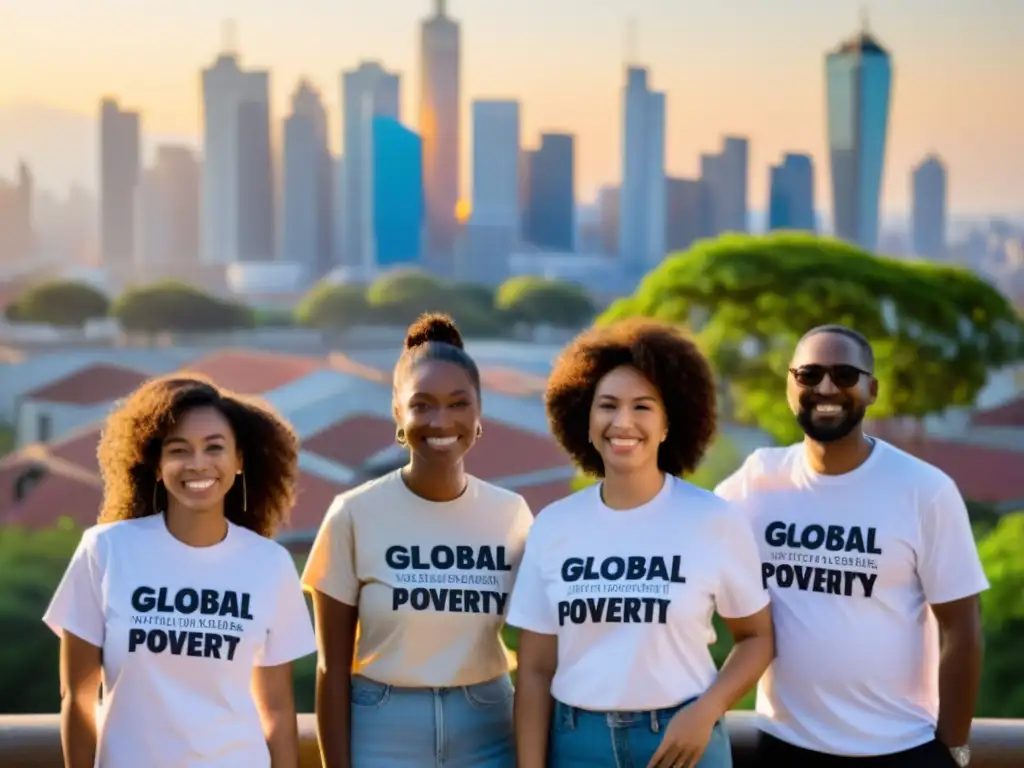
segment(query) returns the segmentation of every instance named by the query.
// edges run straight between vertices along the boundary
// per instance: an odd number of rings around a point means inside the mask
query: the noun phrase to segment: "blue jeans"
[[[548,764],[549,768],[645,768],[660,744],[667,724],[677,712],[693,700],[675,707],[650,711],[626,712],[598,712],[579,709],[556,701],[554,708]],[[709,743],[696,768],[732,768],[731,744],[724,722],[720,720],[714,727]]]
[[[402,688],[375,682],[359,674],[352,677],[351,714],[351,752],[353,768],[515,768],[515,754],[512,707],[513,687],[508,675],[470,686],[447,688]]]

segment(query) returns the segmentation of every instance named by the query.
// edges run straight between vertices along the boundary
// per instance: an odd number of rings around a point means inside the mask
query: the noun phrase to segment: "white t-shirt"
[[[980,563],[965,506],[954,482],[938,469],[878,439],[871,454],[859,468],[842,475],[818,475],[806,465],[803,444],[755,451],[738,471],[715,490],[725,498],[741,501],[751,520],[761,549],[763,581],[771,592],[778,655],[759,685],[757,703],[764,731],[802,748],[836,755],[875,756],[910,749],[933,739],[938,709],[938,634],[929,605],[952,601],[982,592],[989,586]]]
[[[558,636],[558,662],[550,693],[565,704],[596,711],[650,710],[671,707],[706,691],[718,674],[708,646],[716,640],[711,618],[716,608],[723,617],[749,617],[766,606],[769,598],[762,585],[757,547],[748,523],[713,494],[669,475],[660,493],[646,505],[630,510],[613,510],[604,504],[597,484],[545,507],[531,529],[510,604],[508,623],[533,632]]]
[[[282,546],[247,529],[229,524],[227,537],[214,547],[190,547],[169,534],[162,514],[97,526],[86,530],[43,619],[56,632],[67,631],[103,650],[103,701],[100,709],[97,765],[106,768],[270,768],[270,756],[250,688],[254,667],[280,665],[316,651],[311,621],[292,558]]]

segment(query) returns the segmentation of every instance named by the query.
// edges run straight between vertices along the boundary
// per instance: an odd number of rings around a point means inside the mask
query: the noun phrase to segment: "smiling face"
[[[158,472],[158,479],[162,481],[168,493],[169,503],[198,512],[222,511],[225,497],[235,482],[242,467],[232,428],[221,412],[212,407],[199,407],[185,412],[176,422],[162,441]]]
[[[411,366],[401,378],[395,391],[394,415],[398,426],[404,431],[406,443],[417,458],[428,463],[453,464],[461,460],[474,443],[478,435],[480,416],[480,400],[473,382],[467,371],[455,363],[437,360],[423,360]]]
[[[854,432],[862,422],[868,407],[875,402],[877,395],[877,383],[870,371],[871,366],[857,341],[838,333],[821,332],[804,340],[795,352],[787,382],[787,397],[789,405],[806,435],[816,442],[827,443],[842,439]]]
[[[589,420],[589,438],[602,459],[606,473],[626,474],[645,468],[652,464],[657,465],[659,448],[667,435],[667,419],[660,394],[651,382],[632,366],[622,366],[611,371],[602,378],[596,387]]]

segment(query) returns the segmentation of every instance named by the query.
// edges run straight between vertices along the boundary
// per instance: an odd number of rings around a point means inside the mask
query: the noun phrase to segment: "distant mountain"
[[[18,104],[0,107],[0,178],[13,178],[19,161],[24,159],[28,163],[37,181],[38,188],[63,193],[73,184],[82,186],[95,193],[98,175],[99,135],[98,117],[80,114],[42,105]],[[165,143],[184,143],[198,148],[197,136],[155,134],[143,136],[143,152],[146,159],[150,158],[155,145]]]

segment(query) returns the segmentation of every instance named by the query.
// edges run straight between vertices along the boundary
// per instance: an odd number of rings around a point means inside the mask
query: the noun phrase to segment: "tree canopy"
[[[634,295],[617,300],[597,321],[603,323],[639,314],[687,326],[695,335],[726,382],[734,419],[762,427],[784,443],[800,437],[782,394],[788,362],[796,342],[809,328],[826,323],[841,323],[857,329],[873,342],[881,395],[871,414],[877,418],[898,415],[920,417],[974,401],[990,370],[1019,359],[1024,353],[1024,329],[1011,304],[998,290],[968,270],[953,266],[875,256],[837,240],[793,233],[760,236],[727,235],[713,241],[702,241],[686,252],[670,256],[644,278]]]
[[[107,317],[110,304],[108,297],[101,291],[86,283],[68,280],[51,280],[34,285],[18,298],[7,310],[8,318],[19,322],[47,324],[62,327],[81,327],[89,320]]]
[[[301,324],[327,330],[345,330],[368,320],[370,310],[364,286],[353,284],[336,284],[321,282],[307,293],[296,308],[295,315]]]
[[[220,331],[252,327],[253,312],[243,305],[207,294],[186,284],[169,281],[129,289],[116,300],[111,308],[111,314],[118,319],[125,331],[141,333]]]
[[[495,297],[495,305],[514,321],[535,325],[545,324],[563,328],[580,328],[592,320],[595,313],[595,306],[588,294],[579,286],[562,281],[532,276],[518,276],[509,279],[500,286]]]

